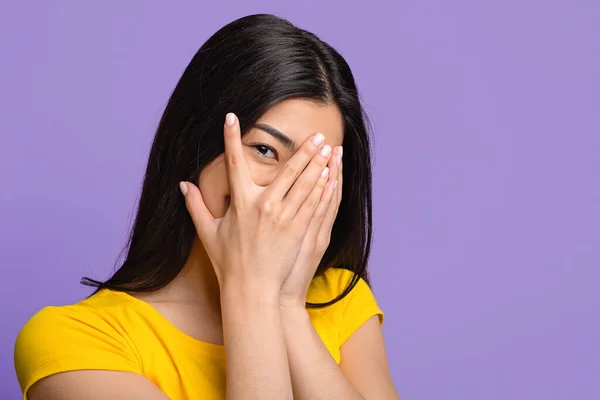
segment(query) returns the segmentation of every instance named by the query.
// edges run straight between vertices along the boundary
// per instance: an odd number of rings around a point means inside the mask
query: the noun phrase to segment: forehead
[[[293,140],[296,144],[300,145],[308,138],[317,133],[322,133],[325,137],[325,142],[332,146],[337,146],[342,144],[343,138],[343,125],[341,113],[337,105],[333,104],[324,105],[305,99],[290,99],[281,102],[267,110],[257,121],[258,124],[268,124],[275,128]]]

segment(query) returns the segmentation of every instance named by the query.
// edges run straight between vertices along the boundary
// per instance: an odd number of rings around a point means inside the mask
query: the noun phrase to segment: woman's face
[[[308,138],[319,132],[325,136],[325,143],[334,148],[341,145],[343,140],[343,125],[342,118],[339,108],[335,105],[320,105],[310,101],[301,99],[290,99],[275,105],[259,118],[254,128],[250,129],[242,139],[246,161],[252,178],[255,184],[261,186],[269,185],[282,167]],[[223,217],[229,205],[230,187],[223,155],[220,155],[201,171],[199,181],[199,186],[208,208],[215,218]]]

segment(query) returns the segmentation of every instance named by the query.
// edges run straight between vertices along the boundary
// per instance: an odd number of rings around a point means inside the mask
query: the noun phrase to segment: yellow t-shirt
[[[26,400],[26,392],[36,381],[57,373],[76,370],[108,370],[133,372],[143,375],[155,384],[171,399],[225,399],[225,350],[223,346],[200,341],[181,332],[150,305],[125,293],[105,289],[76,304],[57,307],[46,307],[34,315],[24,326],[18,336],[15,347],[15,363],[18,379]],[[378,315],[383,323],[383,315],[368,285],[361,279],[355,287],[342,301],[323,309],[308,309],[313,325],[334,359],[339,363],[341,345],[370,317]],[[354,274],[349,271],[335,268],[312,280],[307,300],[316,303],[330,301],[343,290]]]

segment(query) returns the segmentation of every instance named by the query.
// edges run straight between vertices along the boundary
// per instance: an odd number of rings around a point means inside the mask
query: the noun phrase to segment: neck
[[[171,301],[196,304],[203,307],[208,307],[216,312],[220,313],[220,294],[219,285],[210,260],[200,240],[197,237],[194,241],[189,257],[182,270],[173,281],[162,290],[164,295]]]

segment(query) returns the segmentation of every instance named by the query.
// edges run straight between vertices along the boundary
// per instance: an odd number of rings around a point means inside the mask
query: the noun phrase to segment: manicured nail
[[[343,155],[343,148],[344,147],[340,146],[338,148],[338,153],[340,157]]]
[[[327,177],[329,173],[329,168],[327,167],[326,166],[322,172],[321,176],[323,177]]]
[[[227,126],[233,126],[235,123],[236,116],[232,113],[228,113],[226,116],[225,122]]]
[[[323,142],[325,138],[323,137],[325,136],[320,133],[317,133],[313,138],[312,140],[314,145],[319,145]]]
[[[321,150],[320,154],[325,157],[329,155],[330,154],[332,149],[331,148],[329,145],[325,145]]]
[[[179,185],[181,191],[184,196],[186,195],[188,191],[188,187],[187,186],[184,182],[180,182]]]
[[[342,155],[340,152],[337,156],[336,162],[338,167],[339,167],[341,163]]]

